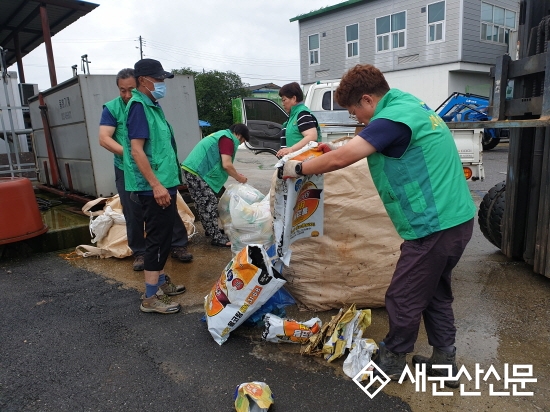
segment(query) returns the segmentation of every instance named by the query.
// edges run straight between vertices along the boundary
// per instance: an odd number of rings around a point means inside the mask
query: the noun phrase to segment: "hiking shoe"
[[[133,270],[136,271],[143,271],[144,269],[144,256],[142,255],[138,255],[140,256],[136,256],[134,261],[133,264]]]
[[[174,247],[171,252],[171,253],[172,258],[175,258],[183,262],[191,262],[193,258],[192,254],[188,252],[186,247]]]
[[[169,276],[165,274],[165,276],[166,282],[160,286],[160,288],[165,295],[171,296],[178,295],[183,293],[187,290],[186,289],[184,285],[177,285],[171,282]]]
[[[426,371],[427,375],[435,377],[448,377],[448,369],[444,368],[432,368],[432,366],[451,366],[452,377],[456,377],[458,373],[458,368],[456,362],[456,349],[455,347],[452,353],[443,351],[433,346],[433,352],[430,358],[418,355],[413,356],[412,361],[413,365],[425,363],[426,365]],[[443,381],[445,386],[455,389],[459,387],[460,383],[460,379],[452,380],[447,379]]]
[[[398,381],[400,378],[406,366],[406,353],[396,354],[387,349],[384,342],[380,342],[379,347],[378,356],[373,361],[391,380]],[[383,377],[375,367],[373,370],[373,377],[379,376],[383,378]]]
[[[149,298],[145,298],[145,295],[142,295],[140,310],[143,312],[149,313],[154,312],[164,314],[170,314],[179,312],[181,308],[179,304],[171,301],[171,299],[159,290],[157,293]]]

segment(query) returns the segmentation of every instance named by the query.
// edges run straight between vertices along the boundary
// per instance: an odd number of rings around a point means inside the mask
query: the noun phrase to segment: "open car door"
[[[282,108],[272,100],[260,98],[241,98],[241,103],[242,119],[249,129],[250,133],[250,139],[247,146],[250,150],[261,149],[270,149],[275,152],[280,149],[280,140],[282,132],[282,124],[287,121],[288,116]]]

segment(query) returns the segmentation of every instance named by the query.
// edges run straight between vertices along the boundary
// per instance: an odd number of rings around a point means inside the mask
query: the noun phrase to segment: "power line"
[[[260,74],[254,74],[240,73],[234,70],[230,70],[238,75],[242,78],[257,80],[266,80],[270,81],[274,80],[287,81],[297,81],[296,77],[292,76],[288,77],[280,77],[280,75]],[[199,69],[195,71],[201,71],[204,69],[211,71],[217,70],[218,71],[222,70],[202,66],[190,65],[185,65],[182,62],[173,60],[166,58],[160,58],[156,56],[149,56],[149,57],[164,61],[169,61],[183,65],[182,67],[188,67],[192,68],[195,67]],[[257,76],[263,76],[261,77],[255,77]]]
[[[237,56],[222,55],[181,48],[176,47],[153,41],[148,41],[148,44],[151,48],[173,54],[188,56],[204,60],[229,62],[245,64],[254,64],[255,66],[276,67],[285,67],[291,64],[295,64],[296,60],[275,60],[252,58]]]
[[[78,40],[69,39],[65,40],[63,39],[57,40],[59,39],[52,38],[52,42],[57,43],[103,43],[118,42],[122,42],[135,41],[135,38],[121,39],[112,39],[108,40],[100,39],[102,40],[96,39],[76,39]]]

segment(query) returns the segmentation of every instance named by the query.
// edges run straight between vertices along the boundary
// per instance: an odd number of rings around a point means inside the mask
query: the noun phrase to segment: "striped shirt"
[[[301,133],[312,128],[316,128],[318,123],[314,116],[312,116],[308,111],[303,111],[298,114],[297,123],[298,128]],[[281,136],[286,136],[286,127],[281,132]]]

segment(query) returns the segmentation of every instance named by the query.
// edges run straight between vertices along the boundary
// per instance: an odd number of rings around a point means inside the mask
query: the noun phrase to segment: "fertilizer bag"
[[[205,298],[205,310],[208,329],[215,341],[220,345],[228,339],[230,332],[238,327],[286,283],[283,277],[274,269],[266,252],[261,245],[248,245],[239,252],[224,268],[220,277],[209,293]]]

